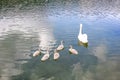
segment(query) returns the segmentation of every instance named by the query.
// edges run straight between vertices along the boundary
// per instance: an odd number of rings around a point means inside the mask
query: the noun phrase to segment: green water
[[[112,0],[111,1],[107,0],[100,1],[96,0],[90,0],[92,1],[84,0],[63,0],[59,1],[55,0],[23,0],[25,1],[19,0],[1,0],[0,5],[1,6],[0,13],[0,80],[120,80],[120,61],[119,63],[120,57],[120,48],[119,50],[120,44],[120,25],[119,6],[119,1],[116,0],[116,2]],[[78,40],[79,28],[80,23],[84,24],[83,25],[83,33],[86,33],[88,36],[88,46],[80,45]],[[65,48],[60,52],[60,57],[57,61],[53,60],[53,55],[54,51],[60,43],[61,40],[64,40],[64,44]],[[48,46],[50,50],[50,55],[49,59],[44,62],[41,61],[42,56],[45,54]],[[69,53],[68,49],[70,44],[78,51],[78,55],[74,55]],[[33,54],[38,48],[41,48],[42,52],[40,56],[34,57],[32,56]]]

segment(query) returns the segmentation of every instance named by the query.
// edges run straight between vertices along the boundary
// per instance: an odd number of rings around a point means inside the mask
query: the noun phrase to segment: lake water
[[[27,2],[23,3],[10,7],[5,6],[9,3],[4,4],[0,11],[0,80],[120,80],[120,23],[120,7],[119,5],[120,1],[116,0],[116,2],[112,0],[111,1],[107,0],[100,1],[96,0],[86,1],[88,0],[71,0],[61,1],[47,0],[41,3],[38,3],[39,0],[35,0],[35,3],[31,2],[31,4],[25,5]],[[88,36],[88,46],[83,45],[79,44],[78,38],[79,30],[79,26],[81,22],[83,25],[83,33],[86,33]],[[54,51],[60,43],[63,39],[65,48],[60,53],[60,58],[54,62],[53,55]],[[47,47],[50,49],[50,58],[44,62],[40,61],[42,57],[46,52]],[[70,44],[78,51],[78,55],[74,55],[69,53],[68,49]],[[31,55],[40,47],[42,51],[41,55],[34,57]]]

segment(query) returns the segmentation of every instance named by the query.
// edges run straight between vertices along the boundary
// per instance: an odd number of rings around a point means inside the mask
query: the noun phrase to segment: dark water
[[[120,80],[120,35],[120,6],[120,0],[90,0],[92,1],[86,0],[63,0],[59,1],[53,0],[24,0],[24,2],[21,0],[11,0],[11,4],[6,0],[2,0],[0,6],[1,4],[0,15],[0,80]],[[86,33],[88,36],[88,45],[87,49],[84,45],[79,45],[77,35],[78,37],[80,23],[84,24],[83,25],[83,33]],[[55,48],[59,45],[61,40],[64,40],[64,46],[65,46],[64,50],[60,51],[60,58],[56,61],[53,60],[53,52]],[[41,62],[41,57],[45,54],[48,47],[50,48],[50,57],[46,62]],[[73,47],[80,53],[77,55],[68,54],[69,45],[73,45]],[[32,57],[32,55],[40,46],[42,53],[39,57]]]

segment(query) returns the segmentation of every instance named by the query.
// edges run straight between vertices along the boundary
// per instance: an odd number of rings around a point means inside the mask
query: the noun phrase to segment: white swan
[[[74,50],[71,44],[69,49],[70,53],[74,54],[78,54],[78,52],[75,48]]]
[[[83,43],[88,43],[88,39],[86,38],[88,38],[87,35],[88,34],[82,34],[82,24],[80,24],[80,29],[78,37],[79,41],[81,41]]]
[[[54,51],[54,60],[57,60],[60,56],[56,49]]]
[[[39,55],[41,50],[40,49],[38,50],[33,53],[33,57],[35,57]]]
[[[50,54],[49,55],[49,51],[48,49],[45,55],[44,53],[44,55],[41,59],[41,61],[45,61],[49,58]]]
[[[64,49],[63,40],[62,40],[60,45],[57,47],[57,51],[61,51],[60,50]]]

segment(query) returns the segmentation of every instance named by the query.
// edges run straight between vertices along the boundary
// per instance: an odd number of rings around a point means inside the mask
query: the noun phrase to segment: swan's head
[[[72,45],[68,46],[71,48],[72,48]]]
[[[39,48],[38,51],[41,51],[41,48]]]
[[[64,41],[62,39],[61,43],[62,45]]]
[[[50,50],[50,49],[49,46],[46,50],[48,54]]]
[[[80,24],[80,27],[82,27],[82,24]]]

